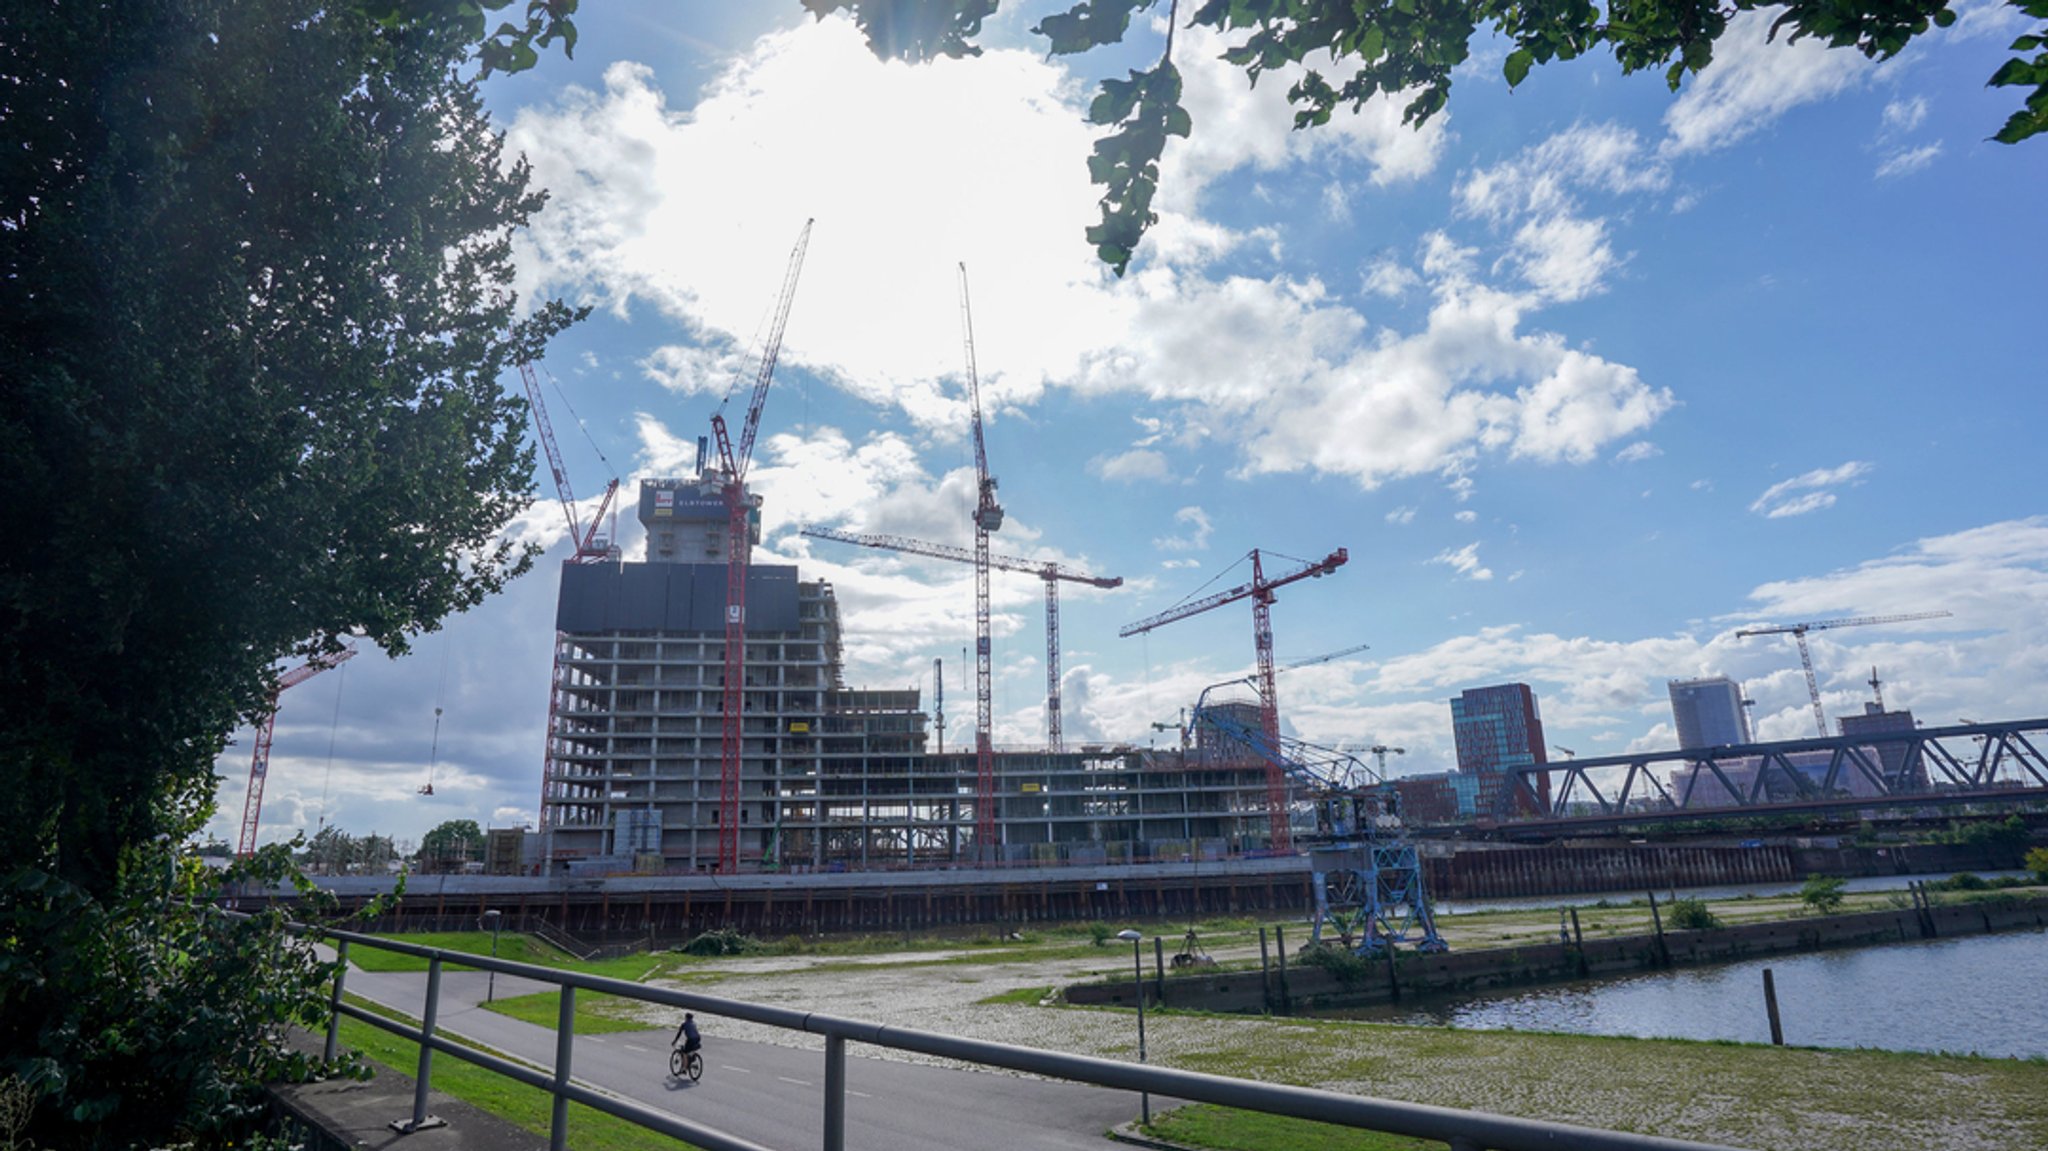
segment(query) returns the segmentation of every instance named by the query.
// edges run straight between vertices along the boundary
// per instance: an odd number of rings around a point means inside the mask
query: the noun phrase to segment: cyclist
[[[673,1047],[677,1042],[682,1044],[681,1051],[686,1056],[701,1049],[701,1038],[693,1014],[686,1012],[678,1031],[672,1042]]]

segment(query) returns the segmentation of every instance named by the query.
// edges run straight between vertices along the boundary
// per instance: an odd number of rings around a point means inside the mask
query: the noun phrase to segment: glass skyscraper
[[[1753,743],[1740,684],[1725,676],[1703,678],[1669,681],[1668,685],[1679,750]]]

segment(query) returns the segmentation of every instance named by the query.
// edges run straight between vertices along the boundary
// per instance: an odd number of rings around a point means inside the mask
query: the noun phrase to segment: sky
[[[1118,628],[1247,579],[1254,547],[1269,578],[1347,548],[1345,567],[1281,589],[1271,615],[1284,730],[1329,747],[1387,746],[1394,776],[1453,767],[1449,699],[1468,686],[1530,683],[1554,747],[1586,756],[1674,746],[1666,680],[1725,673],[1747,686],[1762,739],[1814,734],[1798,651],[1787,637],[1736,637],[1755,625],[1943,611],[1941,619],[1813,632],[1810,642],[1828,716],[1861,712],[1874,668],[1886,702],[1931,723],[2048,715],[2048,503],[2043,496],[2042,279],[2023,237],[2048,187],[2048,145],[1989,142],[2019,98],[1983,85],[2024,27],[2012,9],[1977,0],[1893,61],[1766,40],[1770,13],[1738,15],[1709,69],[1672,94],[1657,73],[1627,77],[1609,56],[1539,67],[1510,92],[1500,42],[1477,40],[1444,112],[1415,130],[1386,99],[1293,133],[1284,74],[1249,88],[1214,35],[1181,28],[1173,43],[1195,132],[1164,155],[1157,224],[1121,280],[1098,263],[1082,232],[1096,217],[1085,110],[1101,77],[1152,65],[1166,38],[1156,17],[1112,53],[1052,60],[1027,29],[1063,4],[1008,4],[986,25],[981,58],[920,66],[877,62],[847,20],[812,21],[797,4],[606,0],[579,11],[577,53],[486,85],[488,108],[552,199],[518,246],[521,297],[592,305],[540,367],[551,417],[586,519],[606,481],[689,474],[717,406],[749,374],[799,231],[815,220],[748,479],[765,500],[761,562],[788,562],[837,589],[851,686],[929,688],[943,660],[950,748],[972,739],[972,569],[798,536],[805,524],[970,545],[974,487],[961,308],[964,263],[989,459],[1008,516],[993,549],[1126,580],[1118,590],[1061,586],[1065,740],[1172,744],[1181,708],[1254,667],[1251,606],[1240,601],[1125,639]],[[287,692],[277,718],[259,838],[267,842],[330,825],[412,841],[446,819],[506,827],[536,823],[556,589],[568,525],[542,465],[533,507],[507,530],[548,548],[527,577],[392,660],[374,649]],[[995,743],[1043,746],[1046,653],[1040,581],[998,572],[993,581]],[[235,841],[253,738],[244,729],[223,757],[214,835]],[[617,524],[629,560],[644,544],[630,511]]]

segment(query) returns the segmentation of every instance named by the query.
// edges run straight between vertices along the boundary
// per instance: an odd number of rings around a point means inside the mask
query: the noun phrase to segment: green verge
[[[432,1087],[546,1138],[550,1131],[553,1100],[550,1093],[518,1083],[450,1056],[435,1060]],[[580,1151],[667,1151],[690,1146],[615,1117],[572,1102],[569,1109],[569,1143]],[[418,1045],[361,1021],[345,1018],[340,1025],[343,1045],[358,1052],[380,1069],[409,1075],[418,1065]],[[382,1015],[394,1014],[357,1001]]]
[[[502,933],[497,942],[497,957],[503,960],[638,982],[665,968],[669,956],[641,953],[608,960],[589,962],[575,960],[539,940],[523,934]],[[485,957],[492,953],[492,932],[448,932],[444,933],[411,933],[379,936],[397,942]],[[349,957],[351,964],[362,970],[376,972],[422,972],[428,969],[428,959],[366,947],[351,947]]]
[[[577,996],[575,1015],[575,1030],[578,1035],[607,1034],[659,1029],[633,1014],[629,1001],[613,996],[584,993]],[[560,992],[546,992],[497,999],[485,1005],[486,1009],[505,1016],[552,1030],[559,1022]]]
[[[1441,1151],[1442,1143],[1362,1130],[1342,1126],[1202,1104],[1192,1104],[1154,1116],[1154,1122],[1143,1130],[1148,1134],[1186,1146],[1234,1151],[1298,1151],[1303,1148],[1315,1148],[1319,1151]]]

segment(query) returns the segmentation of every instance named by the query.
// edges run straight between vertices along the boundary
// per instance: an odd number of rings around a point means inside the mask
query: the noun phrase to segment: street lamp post
[[[1146,1049],[1144,1007],[1144,987],[1141,950],[1142,934],[1135,930],[1127,929],[1118,933],[1117,938],[1131,942],[1133,949],[1134,975],[1134,990],[1136,994],[1138,1038],[1138,1057],[1141,1064],[1146,1062]],[[1150,1127],[1149,1091],[1141,1091],[1141,1124]]]
[[[497,958],[498,952],[499,932],[503,914],[494,908],[483,913],[484,924],[491,930],[493,939],[491,955],[493,959]],[[495,970],[488,972],[487,993],[486,1003],[494,1001]]]

